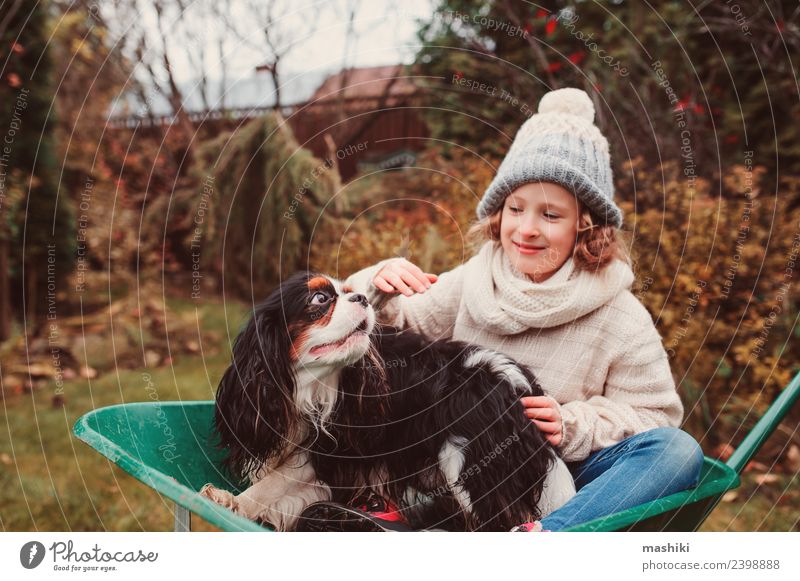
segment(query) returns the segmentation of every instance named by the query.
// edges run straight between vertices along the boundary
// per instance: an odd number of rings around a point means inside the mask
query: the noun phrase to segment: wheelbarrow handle
[[[800,396],[800,373],[798,373],[767,410],[764,415],[747,435],[725,464],[740,474],[747,464],[761,447],[768,437],[772,434]]]

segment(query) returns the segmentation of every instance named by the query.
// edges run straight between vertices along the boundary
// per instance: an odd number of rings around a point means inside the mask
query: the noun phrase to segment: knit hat
[[[612,199],[614,192],[608,142],[593,122],[595,111],[591,99],[584,91],[573,88],[565,88],[546,93],[539,102],[538,113],[527,120],[519,130],[495,177],[486,191],[477,208],[478,219],[483,219],[493,214],[502,207],[506,197],[518,187],[531,182],[549,182],[558,184],[572,192],[588,207],[594,218],[603,223],[617,227],[622,226],[622,212]]]

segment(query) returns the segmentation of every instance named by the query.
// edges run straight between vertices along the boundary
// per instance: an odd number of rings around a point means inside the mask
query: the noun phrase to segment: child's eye
[[[509,209],[512,212],[516,213],[521,211],[521,209],[516,207],[510,206]]]
[[[558,219],[560,216],[556,214],[554,214],[550,212],[545,212],[545,217],[549,219]]]

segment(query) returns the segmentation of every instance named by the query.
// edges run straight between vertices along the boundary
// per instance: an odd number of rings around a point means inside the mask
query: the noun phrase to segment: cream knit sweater
[[[676,390],[666,354],[650,314],[629,290],[634,278],[629,265],[617,260],[598,274],[575,270],[571,258],[549,279],[537,285],[510,263],[499,242],[487,242],[473,258],[439,277],[426,292],[407,297],[397,293],[378,313],[379,322],[417,331],[432,340],[450,338],[484,346],[509,355],[535,372],[544,391],[559,403],[564,426],[564,436],[560,449],[566,461],[577,461],[635,434],[660,426],[680,426],[684,409]],[[387,260],[352,274],[345,282],[355,290],[373,297],[382,293],[371,281]]]

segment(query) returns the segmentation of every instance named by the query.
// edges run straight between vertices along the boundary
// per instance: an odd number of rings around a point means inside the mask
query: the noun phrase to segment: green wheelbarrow
[[[175,502],[175,531],[191,531],[191,515],[195,514],[221,529],[231,531],[266,531],[271,530],[244,518],[199,495],[198,491],[206,482],[238,494],[247,486],[244,482],[232,480],[221,467],[222,453],[213,446],[214,401],[196,401],[192,402],[147,402],[123,404],[97,409],[82,416],[73,427],[75,435],[137,479]],[[745,438],[733,455],[725,463],[706,457],[698,486],[630,509],[572,527],[568,531],[693,531],[698,529],[726,492],[740,486],[740,473],[785,416],[800,395],[800,373],[798,373]]]

